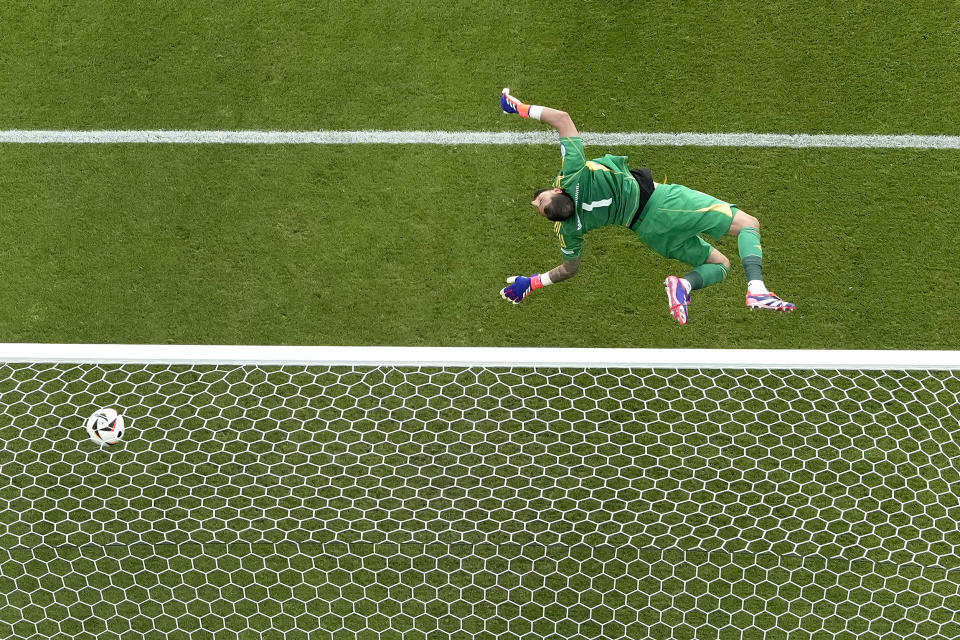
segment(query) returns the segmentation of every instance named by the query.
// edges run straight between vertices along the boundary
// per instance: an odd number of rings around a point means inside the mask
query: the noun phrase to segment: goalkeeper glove
[[[502,297],[517,304],[526,298],[531,292],[544,286],[540,274],[534,274],[530,277],[520,276],[512,276],[506,279],[508,286],[502,289],[500,293]]]
[[[500,104],[503,111],[508,114],[517,114],[524,118],[530,117],[530,105],[524,103],[510,95],[509,88],[504,88],[501,93],[500,98]]]

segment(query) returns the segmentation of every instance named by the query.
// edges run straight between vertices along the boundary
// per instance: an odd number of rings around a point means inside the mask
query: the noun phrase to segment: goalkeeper
[[[660,255],[687,263],[694,268],[683,277],[669,276],[664,282],[670,313],[681,325],[687,323],[690,292],[724,281],[730,267],[729,259],[699,236],[703,232],[716,239],[726,234],[737,237],[740,257],[748,281],[745,301],[747,308],[792,312],[797,306],[781,299],[765,287],[762,275],[762,254],[758,219],[728,203],[680,185],[655,183],[649,169],[630,170],[625,156],[606,156],[586,161],[582,141],[570,116],[563,111],[521,102],[504,89],[499,99],[504,112],[532,118],[554,127],[560,135],[561,167],[553,189],[536,190],[531,203],[544,217],[553,222],[563,256],[562,264],[546,273],[511,277],[500,295],[517,304],[535,290],[573,277],[579,269],[584,234],[599,227],[617,225],[629,228],[648,246]]]

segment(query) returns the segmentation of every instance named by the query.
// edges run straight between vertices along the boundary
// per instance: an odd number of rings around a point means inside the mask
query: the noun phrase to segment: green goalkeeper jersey
[[[586,161],[583,144],[580,137],[560,138],[561,148],[561,167],[555,184],[573,198],[576,213],[565,221],[555,223],[555,230],[560,242],[561,251],[565,260],[577,259],[581,255],[584,234],[596,228],[611,225],[628,226],[637,210],[640,196],[638,183],[629,170],[626,157],[607,154],[601,158]]]

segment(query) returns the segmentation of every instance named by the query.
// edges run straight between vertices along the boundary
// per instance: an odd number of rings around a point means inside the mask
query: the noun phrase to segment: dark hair
[[[544,207],[543,211],[546,218],[552,221],[565,221],[575,214],[575,205],[572,197],[565,192],[561,192],[555,197]]]

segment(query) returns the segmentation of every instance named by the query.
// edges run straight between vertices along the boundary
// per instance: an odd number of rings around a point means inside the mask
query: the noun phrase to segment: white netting
[[[0,366],[0,421],[8,427],[0,455],[0,637],[206,637],[453,638],[704,638],[799,637],[850,638],[959,636],[960,541],[960,379],[956,371],[605,369],[10,364]],[[82,419],[97,406],[121,407],[130,424],[123,444],[105,450],[86,439]]]

